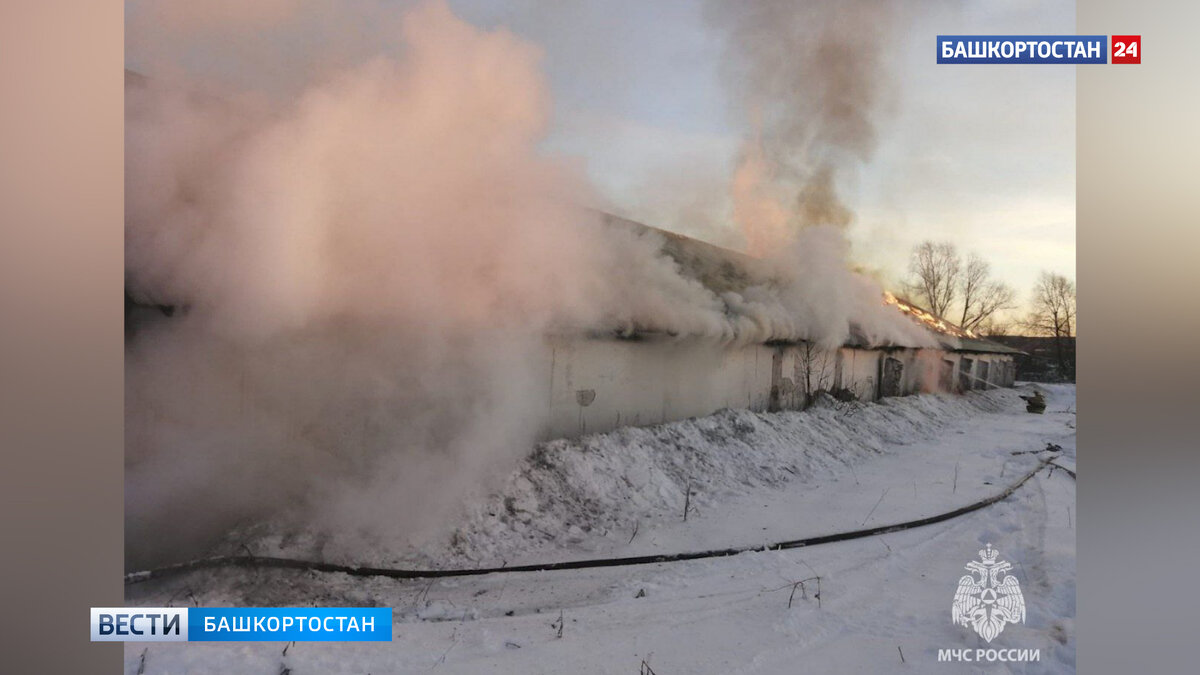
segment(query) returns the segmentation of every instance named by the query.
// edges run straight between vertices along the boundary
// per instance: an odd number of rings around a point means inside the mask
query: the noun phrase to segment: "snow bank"
[[[247,643],[127,645],[125,660],[128,672],[242,671],[250,664],[295,672],[414,672],[432,669],[445,673],[636,672],[643,658],[660,672],[793,672],[799,662],[810,672],[889,672],[898,668],[939,671],[938,649],[986,647],[977,634],[950,621],[950,603],[964,564],[990,542],[1015,566],[1027,604],[1028,620],[1005,630],[1002,647],[1042,650],[1037,664],[995,664],[994,672],[1073,672],[1075,664],[1075,481],[1062,472],[1042,472],[1009,498],[989,507],[937,525],[817,547],[669,564],[412,581],[283,570],[212,569],[126,587],[131,604],[221,606],[382,606],[394,608],[393,643]],[[402,556],[446,567],[588,558],[587,546],[615,555],[696,550],[825,533],[930,515],[991,495],[1038,461],[1029,451],[1059,444],[1058,463],[1075,467],[1075,387],[1038,385],[1049,401],[1046,415],[1027,415],[1017,393],[1030,393],[1002,390],[957,397],[926,395],[867,404],[824,401],[806,413],[762,414],[726,410],[705,418],[543,444],[499,484],[495,494],[467,503],[456,532],[419,549],[346,537],[340,552],[327,545],[300,551],[302,537],[246,540],[253,552],[388,563]],[[815,575],[823,577],[820,602],[811,593],[788,598],[792,582]],[[680,518],[689,479],[692,484],[692,516],[686,524]],[[562,611],[568,627],[560,638],[553,623]]]
[[[680,519],[687,501],[693,518],[741,496],[795,481],[814,482],[846,473],[846,467],[935,435],[951,424],[983,412],[994,412],[1020,403],[1012,389],[953,396],[937,394],[885,399],[879,403],[839,402],[826,396],[805,412],[760,413],[726,409],[707,417],[542,443],[489,496],[480,495],[464,504],[460,524],[431,541],[417,543],[370,540],[349,531],[319,542],[304,536],[241,532],[230,540],[240,553],[244,542],[257,554],[317,558],[347,563],[441,567],[515,564],[532,557],[566,559],[612,548],[615,539],[627,540],[635,529]]]
[[[714,507],[729,498],[795,480],[808,481],[838,473],[838,469],[886,451],[889,446],[929,438],[949,423],[983,410],[995,411],[1012,392],[1005,391],[959,397],[932,395],[887,399],[877,404],[856,402],[842,403],[827,397],[805,412],[760,413],[725,409],[713,415],[645,428],[628,428],[573,440],[558,440],[542,444],[508,479],[498,494],[473,507],[468,518],[452,537],[455,557],[498,563],[533,547],[551,543],[587,549],[590,540],[616,531],[628,533],[635,522],[667,518],[679,520],[687,500],[696,511]]]

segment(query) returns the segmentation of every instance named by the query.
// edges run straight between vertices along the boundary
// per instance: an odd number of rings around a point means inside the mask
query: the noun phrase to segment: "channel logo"
[[[184,608],[91,608],[91,641],[136,641],[153,642],[188,641],[188,610]]]
[[[91,608],[91,640],[97,642],[292,641],[392,641],[392,608],[146,608],[110,607],[106,608]]]
[[[1001,35],[997,36],[967,35],[937,35],[937,64],[1108,64],[1109,46],[1108,35]]]

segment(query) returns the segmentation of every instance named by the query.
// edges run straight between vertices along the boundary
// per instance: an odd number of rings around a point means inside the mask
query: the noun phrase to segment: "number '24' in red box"
[[[1111,46],[1112,52],[1111,63],[1116,64],[1140,64],[1141,60],[1141,35],[1111,35]]]

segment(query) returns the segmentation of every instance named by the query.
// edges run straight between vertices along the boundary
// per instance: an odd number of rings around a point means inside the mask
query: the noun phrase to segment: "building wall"
[[[734,347],[663,340],[575,340],[550,343],[547,438],[570,437],[627,426],[642,426],[709,414],[726,407],[766,411],[770,403],[774,349],[761,345]]]
[[[626,339],[552,339],[547,346],[547,419],[542,437],[548,439],[609,431],[622,426],[642,426],[707,415],[723,408],[759,410],[803,409],[818,390],[852,394],[858,400],[876,400],[880,397],[946,390],[947,381],[953,391],[1011,386],[1013,371],[1009,355],[961,354],[929,349],[868,349],[846,348],[826,350],[804,344],[723,346],[709,343],[663,339],[630,340]],[[961,371],[964,355],[972,364],[970,371]],[[981,379],[982,363],[987,363],[987,379]]]
[[[1012,355],[969,353],[958,355],[954,376],[955,391],[991,389],[998,387],[1012,387],[1015,377],[1015,366]]]
[[[842,357],[842,363],[841,376],[836,388],[851,392],[860,400],[873,400],[878,396],[877,385],[879,373],[880,352],[856,349],[843,348],[839,350]]]

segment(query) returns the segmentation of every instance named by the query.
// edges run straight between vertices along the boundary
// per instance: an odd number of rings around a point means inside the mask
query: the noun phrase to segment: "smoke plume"
[[[883,82],[882,53],[887,35],[884,29],[893,21],[888,4],[874,0],[821,3],[797,3],[784,0],[753,0],[739,3],[711,2],[708,14],[714,28],[724,33],[728,54],[726,78],[738,112],[748,127],[732,189],[736,220],[753,254],[766,254],[789,242],[797,230],[811,226],[847,227],[854,216],[840,198],[838,182],[870,158],[876,144],[875,122]]]
[[[365,543],[419,539],[531,448],[543,422],[545,335],[598,330],[654,330],[725,343],[807,338],[831,346],[841,344],[854,326],[874,341],[925,346],[930,338],[880,302],[879,287],[850,271],[845,240],[837,228],[805,227],[790,245],[798,252],[753,263],[743,287],[715,292],[663,253],[662,235],[602,226],[595,215],[578,208],[591,194],[576,164],[537,151],[552,118],[540,50],[503,29],[478,30],[434,0],[379,23],[402,50],[345,63],[345,55],[305,60],[303,85],[267,96],[239,90],[168,63],[150,70],[171,75],[129,80],[126,87],[127,287],[137,303],[176,307],[174,317],[140,324],[127,346],[126,560],[134,567],[196,556],[231,529],[270,519],[319,539],[323,556],[345,556]],[[850,216],[832,191],[840,154],[869,151],[869,124],[841,118],[867,92],[840,94],[832,80],[818,87],[828,100],[804,103],[816,126],[785,123],[779,101],[762,94],[764,121],[745,179],[750,193],[777,190],[786,176],[800,176],[802,205],[764,201],[744,218],[774,228],[794,223],[840,225]],[[209,30],[233,21],[257,31],[273,21],[292,21],[314,3],[280,2],[241,17],[220,2],[190,4],[183,17]],[[812,165],[791,161],[799,136],[823,159]],[[823,56],[828,68],[853,81],[856,69]]]

